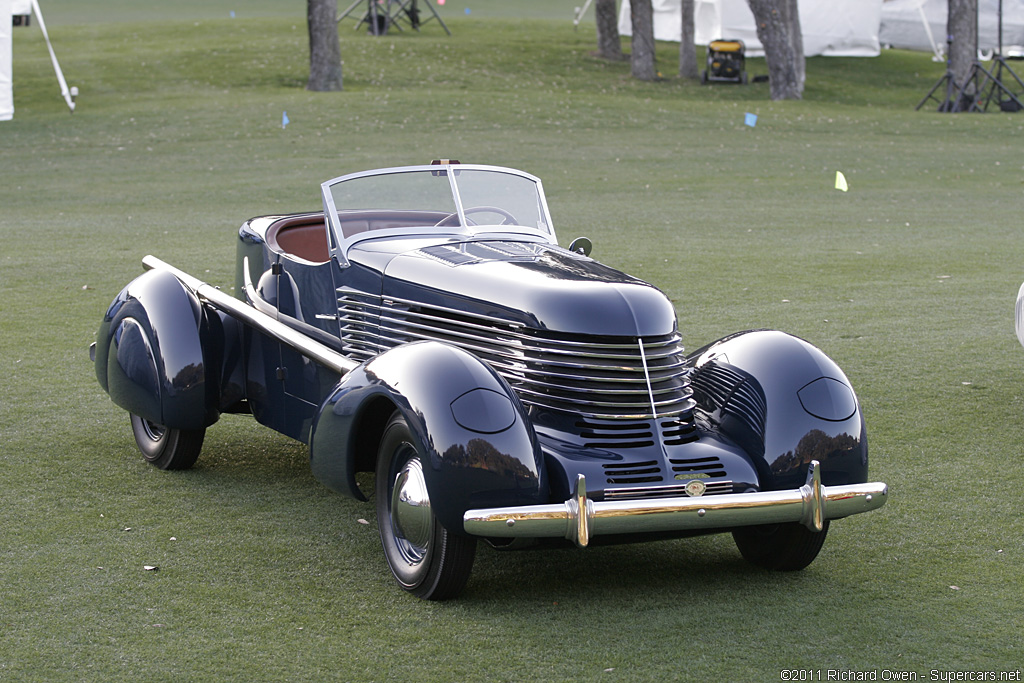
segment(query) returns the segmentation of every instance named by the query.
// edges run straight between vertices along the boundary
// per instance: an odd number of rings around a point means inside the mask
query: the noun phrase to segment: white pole
[[[61,93],[65,100],[69,109],[73,112],[75,108],[75,99],[77,96],[77,88],[73,88],[69,89],[51,44],[42,14],[37,0],[32,0],[32,9],[37,18],[41,30],[47,45],[53,66],[61,89]]]
[[[917,7],[926,35],[933,49],[933,61],[938,62],[944,61],[944,49],[937,44],[932,33],[929,21],[924,9],[926,0],[919,0]]]

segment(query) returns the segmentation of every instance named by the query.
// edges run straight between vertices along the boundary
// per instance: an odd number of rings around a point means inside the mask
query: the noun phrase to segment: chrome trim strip
[[[175,276],[179,281],[203,301],[246,323],[291,347],[327,368],[343,375],[357,367],[360,363],[348,358],[323,344],[309,338],[274,318],[204,282],[174,267],[151,255],[146,255],[142,261],[145,268],[164,270]],[[251,280],[246,283],[247,294],[259,298],[254,289],[247,291],[252,287]]]
[[[604,495],[605,500],[617,500],[638,499],[652,497],[659,497],[663,498],[678,497],[685,494],[686,484],[680,484],[666,487],[623,487],[605,490]],[[725,495],[733,489],[733,481],[729,480],[707,479],[699,479],[706,484],[706,495]]]
[[[469,510],[464,515],[464,528],[467,533],[478,536],[508,538],[566,538],[585,548],[590,538],[597,535],[708,529],[727,529],[740,526],[798,522],[813,531],[821,531],[824,521],[878,509],[887,502],[888,486],[883,482],[829,486],[820,485],[820,463],[812,460],[806,483],[798,489],[707,496],[594,501],[585,498],[585,480],[579,475],[572,495],[565,503]]]
[[[638,338],[638,343],[640,358],[642,362],[644,375],[649,396],[653,419],[658,419],[657,407],[654,396],[653,390],[651,386],[651,379],[644,350],[643,338]]]
[[[320,343],[335,350],[340,343],[339,338],[326,331],[286,314],[281,314],[278,308],[264,299],[256,289],[252,282],[250,274],[248,257],[243,258],[243,288],[248,303],[258,311],[282,323]],[[326,316],[327,320],[336,320],[336,316]],[[324,320],[323,314],[316,314],[316,318]]]
[[[260,312],[276,319],[279,310],[260,296],[254,287],[249,269],[249,260],[246,256],[243,261],[243,288],[247,297],[248,303]],[[185,284],[181,277],[177,278]],[[146,265],[145,257],[142,262]]]

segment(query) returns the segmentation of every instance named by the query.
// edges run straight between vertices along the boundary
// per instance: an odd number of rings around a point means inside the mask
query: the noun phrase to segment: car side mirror
[[[589,256],[593,247],[592,241],[588,238],[584,237],[578,237],[570,243],[569,250],[575,253],[585,256]]]

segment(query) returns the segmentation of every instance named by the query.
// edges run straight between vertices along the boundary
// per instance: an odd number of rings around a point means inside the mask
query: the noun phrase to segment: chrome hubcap
[[[412,458],[403,465],[396,475],[391,497],[391,512],[394,535],[403,554],[411,564],[422,560],[433,534],[433,517],[421,464],[418,458]]]
[[[143,419],[142,424],[147,435],[153,442],[159,442],[166,432],[166,428],[162,425]]]

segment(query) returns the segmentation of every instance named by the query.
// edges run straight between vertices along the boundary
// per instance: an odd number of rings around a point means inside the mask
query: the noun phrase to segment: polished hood
[[[385,268],[382,294],[387,297],[462,310],[521,323],[534,329],[575,334],[651,337],[675,332],[675,313],[672,304],[659,289],[584,256],[548,244],[494,240],[429,245],[394,257]]]

